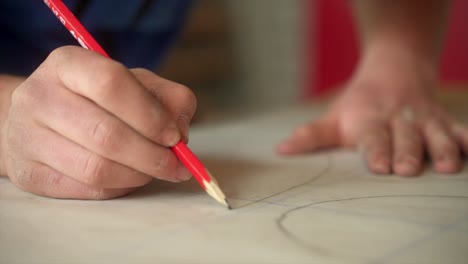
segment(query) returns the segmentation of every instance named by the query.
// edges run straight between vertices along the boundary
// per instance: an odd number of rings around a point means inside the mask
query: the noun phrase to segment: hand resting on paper
[[[468,128],[454,119],[433,99],[433,92],[437,83],[438,64],[441,52],[443,34],[449,11],[449,1],[430,0],[424,1],[408,1],[404,0],[384,1],[361,0],[352,2],[360,35],[362,56],[358,67],[345,90],[326,114],[318,120],[298,128],[291,137],[278,147],[279,152],[285,154],[296,154],[329,147],[356,147],[360,149],[370,170],[379,173],[393,173],[401,175],[416,175],[422,170],[425,151],[433,161],[435,170],[444,173],[454,173],[460,169],[462,161],[462,151],[468,153]]]
[[[325,115],[319,119],[299,127],[292,133],[291,137],[278,146],[279,153],[289,155],[309,152],[324,148],[343,147],[356,147],[361,151],[369,169],[374,172],[384,174],[394,173],[399,175],[412,176],[422,172],[426,151],[432,160],[435,170],[442,173],[455,173],[461,168],[463,151],[468,155],[468,128],[450,116],[432,97],[436,84],[435,70],[424,66],[420,61],[406,52],[382,52],[378,51],[365,58],[350,82]]]
[[[1,137],[0,142],[0,175],[7,175],[15,185],[24,190],[40,195],[59,198],[98,199],[108,199],[126,194],[137,187],[147,184],[154,178],[176,182],[189,180],[190,174],[169,148],[182,139],[187,141],[189,124],[196,107],[196,99],[188,88],[164,79],[144,69],[129,70],[122,65],[95,53],[78,47],[63,47],[54,51],[32,75],[25,79],[4,76],[0,92],[1,105],[0,110]]]

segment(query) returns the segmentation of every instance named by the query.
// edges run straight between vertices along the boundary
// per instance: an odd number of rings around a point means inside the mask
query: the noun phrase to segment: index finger
[[[391,139],[389,129],[385,123],[381,121],[373,121],[363,126],[363,128],[358,139],[358,148],[362,153],[369,169],[374,172],[381,174],[387,174],[391,172]]]

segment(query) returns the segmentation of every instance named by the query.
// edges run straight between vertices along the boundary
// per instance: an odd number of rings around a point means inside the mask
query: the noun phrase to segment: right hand
[[[129,70],[122,65],[93,52],[77,47],[63,47],[54,51],[35,72],[14,90],[9,111],[5,121],[2,125],[1,152],[6,173],[12,182],[21,189],[40,195],[58,198],[93,199],[107,199],[124,195],[156,178],[174,182],[184,181],[190,179],[190,174],[170,149],[181,140],[187,141],[189,124],[196,107],[196,99],[192,92],[186,87],[164,79],[147,70],[141,69]]]

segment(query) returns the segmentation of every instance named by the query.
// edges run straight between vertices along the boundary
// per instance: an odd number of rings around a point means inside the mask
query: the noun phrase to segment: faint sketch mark
[[[306,241],[302,240],[288,229],[284,222],[288,217],[292,213],[296,211],[312,207],[316,205],[330,203],[340,202],[347,201],[368,199],[389,198],[399,198],[403,197],[418,198],[445,198],[464,199],[468,199],[468,196],[437,195],[415,194],[417,195],[385,195],[367,196],[346,198],[313,202],[308,204],[292,208],[282,213],[276,220],[276,224],[281,233],[290,241],[303,248],[309,251],[322,255],[326,254],[326,250],[318,247],[309,245]]]

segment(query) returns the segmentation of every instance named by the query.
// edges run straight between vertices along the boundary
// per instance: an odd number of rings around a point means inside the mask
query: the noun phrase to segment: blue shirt
[[[186,0],[64,0],[64,2],[110,55],[114,59],[123,63],[128,67],[141,67],[153,69],[160,64],[165,54],[184,24],[184,19],[193,1]],[[0,73],[23,75],[28,75],[34,71],[53,49],[66,45],[78,45],[77,42],[41,0],[0,0]]]

